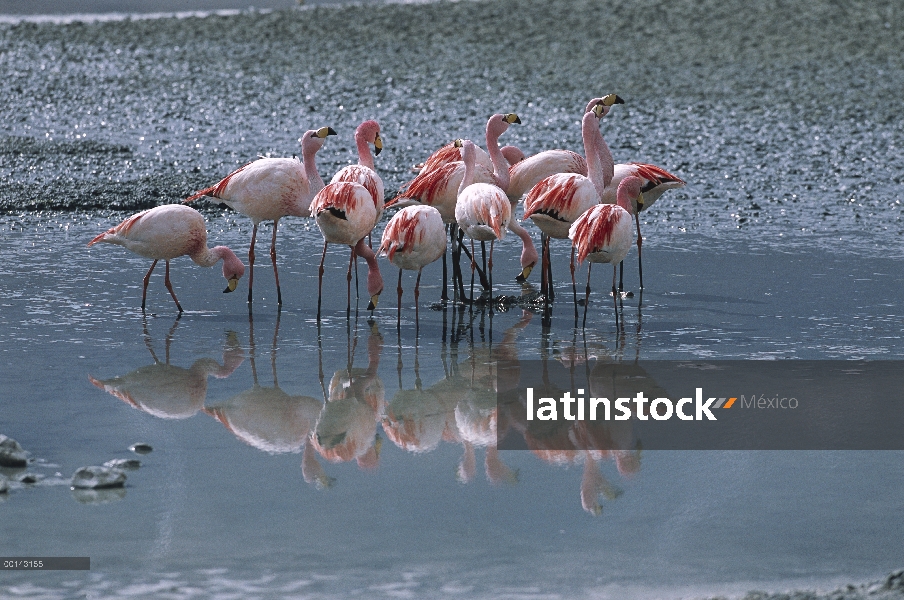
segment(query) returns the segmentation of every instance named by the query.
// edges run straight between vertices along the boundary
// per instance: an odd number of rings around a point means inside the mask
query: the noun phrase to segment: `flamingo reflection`
[[[328,394],[324,386],[325,399],[314,430],[311,443],[313,449],[329,462],[337,463],[355,460],[360,468],[370,469],[378,467],[381,442],[376,430],[378,421],[385,405],[385,391],[383,383],[378,374],[379,363],[383,345],[383,339],[374,321],[370,321],[370,330],[367,343],[368,364],[366,368],[353,368],[354,350],[357,343],[357,329],[349,341],[348,362],[346,368],[336,371],[330,381]],[[306,453],[302,469],[312,473],[318,468],[316,458],[312,453]],[[321,352],[319,369],[323,372]]]
[[[319,400],[309,396],[288,394],[279,385],[276,366],[280,318],[277,312],[270,355],[273,386],[260,385],[256,361],[256,350],[253,318],[249,317],[249,332],[250,360],[254,386],[220,403],[204,408],[204,412],[215,418],[240,440],[255,448],[274,454],[278,453],[299,452],[303,449],[318,417],[322,405]]]
[[[166,419],[187,419],[202,409],[206,398],[208,377],[212,376],[222,379],[230,376],[243,362],[244,354],[238,344],[235,332],[229,332],[223,350],[222,365],[210,358],[197,359],[189,368],[178,367],[170,364],[171,345],[180,319],[175,321],[165,338],[165,360],[161,362],[154,350],[146,319],[143,319],[143,332],[146,346],[154,361],[154,363],[137,369],[123,376],[102,380],[89,375],[88,379],[92,384],[132,406],[156,417]]]

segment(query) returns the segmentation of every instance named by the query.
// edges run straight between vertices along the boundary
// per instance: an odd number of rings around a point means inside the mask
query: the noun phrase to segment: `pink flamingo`
[[[308,217],[310,204],[316,193],[325,186],[317,171],[314,155],[322,146],[327,136],[337,134],[331,127],[324,127],[317,130],[308,130],[301,138],[303,163],[296,158],[262,158],[246,164],[228,175],[215,185],[199,191],[186,199],[186,203],[205,196],[218,199],[238,212],[250,217],[254,223],[249,251],[249,277],[248,304],[252,303],[254,252],[258,226],[261,221],[273,221],[273,229],[270,254],[275,276],[278,305],[282,305],[280,285],[276,260],[276,240],[278,220],[286,216]]]
[[[355,255],[362,256],[368,264],[368,273],[367,286],[370,299],[367,309],[374,311],[383,288],[383,283],[374,251],[364,243],[364,237],[373,229],[376,218],[376,210],[371,193],[360,183],[344,181],[331,183],[318,192],[311,204],[311,211],[324,238],[324,245],[319,270],[317,316],[320,320],[322,299],[322,283],[325,257],[328,243],[339,243],[347,245],[351,248],[351,253],[347,277],[348,293],[347,315],[350,314],[351,269]]]
[[[515,204],[527,193],[545,178],[558,173],[575,173],[588,177],[588,164],[583,156],[572,151],[557,149],[544,151],[533,155],[514,165],[509,169],[510,181],[509,186],[506,191],[511,201]],[[590,111],[601,102],[605,108],[604,117],[608,112],[609,108],[615,104],[624,104],[624,100],[615,94],[610,94],[604,97],[592,99],[585,108],[585,114]]]
[[[151,274],[159,260],[166,261],[165,284],[181,314],[183,310],[171,285],[169,274],[170,260],[187,254],[195,263],[205,267],[211,267],[223,259],[223,275],[228,281],[224,294],[234,291],[245,270],[244,265],[227,246],[207,247],[206,223],[202,215],[192,208],[180,205],[163,205],[135,214],[91,240],[87,245],[103,242],[122,246],[135,253],[154,261],[144,278],[141,309],[145,311],[147,290]]]
[[[524,218],[531,218],[544,234],[542,246],[543,254],[542,292],[551,300],[554,296],[550,267],[550,238],[564,239],[568,237],[569,226],[584,212],[599,203],[605,189],[612,177],[612,157],[599,129],[599,122],[618,96],[611,95],[602,99],[589,111],[585,113],[582,122],[582,133],[589,170],[589,178],[575,173],[563,173],[552,175],[540,181],[528,194],[525,200]],[[575,300],[575,311],[577,311],[574,254],[572,250],[570,266]]]
[[[569,230],[569,237],[572,241],[573,249],[577,250],[578,264],[588,259],[588,274],[584,312],[584,325],[586,325],[586,317],[590,291],[590,269],[593,263],[611,263],[613,267],[612,291],[614,300],[618,295],[616,284],[616,266],[621,263],[628,253],[631,245],[632,231],[631,215],[634,203],[643,204],[643,199],[641,189],[642,181],[639,177],[630,176],[623,179],[617,188],[617,204],[599,204],[587,211],[574,221]],[[617,303],[616,305],[616,320],[618,320]]]
[[[612,180],[604,191],[601,202],[611,204],[616,203],[616,191],[621,182],[626,178],[632,176],[640,178],[642,195],[636,200],[632,200],[637,233],[636,241],[638,252],[639,278],[639,288],[643,290],[642,263],[641,253],[642,241],[639,219],[639,212],[648,209],[666,190],[684,187],[685,181],[655,165],[643,163],[614,164]],[[623,290],[623,265],[621,263],[619,281],[619,291]]]
[[[453,255],[453,269],[457,270],[458,260],[455,209],[458,198],[458,189],[464,176],[464,166],[459,153],[457,159],[454,154],[460,150],[454,144],[441,148],[435,155],[434,166],[427,167],[397,196],[388,202],[388,206],[396,204],[403,205],[415,203],[432,205],[439,210],[444,222],[449,224]],[[498,145],[498,139],[512,123],[522,123],[516,114],[495,114],[488,120],[486,130],[486,142],[492,167],[478,160],[480,150],[475,145],[475,182],[492,184],[505,190],[509,184],[509,163]],[[528,234],[515,220],[510,220],[509,227],[522,241],[522,251],[521,258],[522,276],[527,277],[539,257]],[[517,149],[508,151],[512,161],[524,154]],[[444,283],[443,299],[447,299],[447,291]],[[448,279],[444,261],[444,281]],[[455,280],[460,276],[460,272],[455,272]]]
[[[396,213],[384,229],[378,254],[387,257],[391,263],[399,267],[398,296],[398,319],[400,320],[402,289],[401,281],[403,269],[414,270],[418,272],[414,293],[416,314],[416,324],[419,320],[418,310],[419,284],[423,267],[439,259],[446,252],[446,241],[443,221],[438,210],[430,206],[409,206]]]
[[[371,195],[376,209],[375,226],[382,216],[384,207],[384,184],[375,170],[374,155],[379,155],[383,148],[379,124],[373,120],[368,120],[361,123],[355,131],[355,140],[359,158],[358,164],[346,166],[334,175],[330,183],[346,181],[359,183],[365,187]],[[371,153],[369,144],[374,144],[374,153]]]
[[[475,264],[473,243],[475,239],[482,242],[491,241],[490,256],[488,265],[490,294],[492,300],[492,255],[495,241],[504,239],[511,217],[511,205],[501,187],[483,182],[475,182],[475,145],[469,140],[454,142],[461,147],[464,169],[464,175],[459,186],[455,214],[456,221],[463,231],[472,241],[472,287]]]

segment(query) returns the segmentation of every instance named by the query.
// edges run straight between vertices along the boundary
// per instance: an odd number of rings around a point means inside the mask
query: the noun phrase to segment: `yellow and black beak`
[[[315,135],[319,138],[324,139],[330,135],[337,135],[337,132],[330,127],[322,127],[316,131]]]
[[[459,148],[463,147],[463,140],[461,139],[456,139],[455,141],[454,139],[453,145],[454,147]]]
[[[378,303],[380,294],[380,292],[379,292],[370,297],[370,301],[367,307],[367,310],[374,311]]]
[[[643,193],[639,193],[637,199],[636,203],[637,205],[637,211],[638,213],[642,211],[645,207]]]
[[[374,154],[379,155],[383,148],[383,144],[381,136],[377,133],[375,137],[374,144],[375,149]]]
[[[514,113],[504,114],[503,119],[504,121],[510,124],[516,123],[517,125],[522,123],[519,117]]]
[[[224,289],[223,293],[229,293],[235,291],[237,287],[238,281],[238,277],[233,277],[228,280],[226,289]]]
[[[624,100],[615,94],[610,94],[602,98],[602,104],[605,106],[610,107],[616,104],[625,104]]]
[[[516,277],[516,282],[520,283],[524,283],[527,279],[531,273],[535,265],[534,263],[529,265],[525,266],[521,273]]]

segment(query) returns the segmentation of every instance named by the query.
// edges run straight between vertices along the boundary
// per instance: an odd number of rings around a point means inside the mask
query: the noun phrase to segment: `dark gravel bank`
[[[847,585],[831,592],[803,591],[793,591],[781,593],[751,592],[744,596],[742,600],[897,600],[904,597],[904,570],[891,573],[883,580],[857,586],[853,585]],[[725,600],[721,596],[709,600]]]
[[[904,10],[898,2],[805,2],[679,1],[500,0],[480,2],[350,6],[222,16],[55,25],[22,23],[0,27],[0,211],[52,209],[137,209],[179,200],[259,154],[292,155],[302,130],[329,124],[341,133],[319,153],[321,172],[328,175],[355,158],[351,136],[356,124],[367,117],[380,120],[387,150],[377,159],[389,195],[409,178],[409,166],[452,137],[478,137],[489,113],[515,110],[525,123],[502,138],[531,152],[552,147],[580,148],[578,113],[589,97],[615,91],[626,99],[602,126],[617,161],[649,160],[687,179],[688,188],[668,194],[645,215],[652,231],[689,229],[718,235],[744,229],[756,240],[796,231],[868,240],[867,246],[898,247],[904,230],[898,191],[904,178],[904,124],[899,95],[904,86]]]

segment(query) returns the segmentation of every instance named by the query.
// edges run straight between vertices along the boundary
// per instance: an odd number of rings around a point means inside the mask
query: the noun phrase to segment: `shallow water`
[[[490,395],[494,359],[638,361],[679,359],[904,359],[901,181],[904,128],[896,101],[904,73],[900,51],[904,15],[892,2],[851,7],[814,3],[767,6],[689,1],[650,6],[585,2],[502,0],[491,5],[504,19],[487,26],[483,2],[346,8],[78,24],[0,24],[0,304],[0,432],[18,440],[36,459],[27,469],[48,477],[0,496],[0,556],[91,556],[91,572],[3,572],[0,596],[21,598],[338,598],[359,597],[566,598],[695,597],[870,581],[902,566],[901,452],[643,452],[638,462],[546,462],[530,451],[493,452],[478,410]],[[616,307],[606,294],[610,268],[594,268],[586,328],[576,327],[565,247],[553,244],[557,298],[550,321],[524,302],[494,311],[430,307],[440,297],[440,265],[424,270],[418,321],[414,322],[413,275],[405,274],[402,319],[396,324],[396,269],[381,261],[386,287],[371,323],[363,296],[346,316],[347,248],[331,248],[326,263],[324,320],[315,321],[321,234],[309,219],[281,221],[278,250],[284,307],[277,311],[265,224],[260,232],[253,318],[249,320],[244,287],[225,295],[219,268],[201,269],[184,257],[173,262],[171,278],[186,313],[179,320],[159,266],[150,283],[147,315],[140,313],[141,280],[149,263],[119,247],[85,243],[135,210],[184,198],[258,154],[291,155],[303,130],[329,124],[340,132],[317,155],[322,174],[352,160],[351,131],[364,118],[379,119],[386,148],[376,162],[390,196],[411,176],[409,167],[443,142],[463,135],[479,140],[488,114],[515,110],[523,120],[502,138],[530,152],[551,147],[580,148],[576,111],[591,97],[612,91],[626,98],[602,124],[616,160],[653,161],[689,181],[643,213],[645,290]],[[119,493],[72,493],[66,481],[78,467],[128,456],[135,441],[155,446]],[[229,245],[245,260],[252,226],[244,216],[201,203],[211,242]],[[494,250],[496,294],[528,299],[539,282],[517,285],[518,249],[511,237]],[[626,286],[637,292],[636,252],[627,258]]]
[[[490,362],[501,357],[640,361],[679,358],[901,358],[900,262],[888,259],[839,260],[827,254],[715,253],[649,244],[644,298],[625,299],[616,328],[611,300],[600,297],[610,271],[595,280],[586,329],[575,329],[569,283],[560,281],[551,327],[543,328],[541,315],[517,308],[497,313],[429,309],[439,292],[440,265],[425,271],[417,338],[414,326],[410,274],[406,277],[405,314],[397,329],[394,291],[385,292],[371,324],[363,308],[345,320],[345,249],[327,254],[325,321],[316,328],[316,265],[319,234],[298,219],[280,230],[284,308],[277,313],[269,264],[258,264],[253,320],[247,314],[243,291],[222,295],[220,273],[175,260],[171,276],[186,313],[180,319],[158,273],[151,280],[148,316],[139,311],[141,278],[148,263],[115,246],[83,246],[115,220],[99,215],[61,213],[37,219],[4,218],[2,316],[3,427],[39,460],[29,468],[50,478],[37,486],[16,486],[1,505],[4,555],[90,555],[90,573],[4,573],[6,593],[28,598],[103,597],[387,597],[670,597],[866,580],[900,565],[902,466],[898,452],[646,452],[635,473],[610,461],[570,465],[545,462],[530,452],[494,452],[477,440],[468,448],[462,404],[491,393]],[[140,440],[155,446],[120,494],[74,494],[60,481],[80,466],[128,456],[128,446]],[[519,248],[510,240],[496,248],[499,291],[513,296],[526,291],[512,281]],[[248,242],[248,224],[228,214],[210,219],[211,237],[238,249]],[[347,432],[344,451],[315,448],[309,434],[318,420]],[[342,406],[329,382],[347,380],[348,366],[369,391],[354,407]],[[403,436],[393,415],[406,410],[400,390],[416,390],[415,431]],[[565,258],[557,255],[556,271],[567,274]],[[396,271],[384,263],[386,281],[394,281]],[[582,503],[582,483],[596,490]]]

